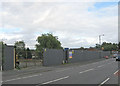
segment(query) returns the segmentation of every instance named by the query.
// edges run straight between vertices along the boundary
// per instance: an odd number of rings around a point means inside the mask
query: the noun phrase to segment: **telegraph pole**
[[[102,41],[101,36],[104,36],[104,33],[103,35],[99,35],[99,53],[100,51],[99,56],[101,59],[101,39]]]
[[[103,35],[99,35],[99,40],[100,50],[101,48],[101,40],[102,42],[101,36],[104,36],[104,33]]]

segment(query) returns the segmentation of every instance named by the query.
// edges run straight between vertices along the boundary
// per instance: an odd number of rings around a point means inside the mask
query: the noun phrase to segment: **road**
[[[103,60],[98,62],[95,62],[84,65],[69,66],[60,68],[56,68],[55,70],[46,72],[38,73],[34,73],[30,75],[20,76],[16,78],[12,78],[3,80],[3,82],[1,83],[6,84],[34,84],[35,86],[39,86],[45,84],[96,84],[100,86],[104,85],[105,84],[118,84],[119,81],[118,80],[119,73],[118,64],[120,62],[116,62],[114,58],[110,58],[112,59]]]

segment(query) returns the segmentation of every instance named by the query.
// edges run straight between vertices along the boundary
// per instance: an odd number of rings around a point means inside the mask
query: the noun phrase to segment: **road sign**
[[[69,50],[69,48],[64,48],[64,52],[65,51]]]
[[[71,60],[72,56],[72,51],[69,51],[69,57]]]

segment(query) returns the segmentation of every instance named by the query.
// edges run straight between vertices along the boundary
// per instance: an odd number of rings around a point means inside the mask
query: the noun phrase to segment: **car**
[[[115,58],[117,57],[117,54],[113,54],[112,57]]]
[[[108,56],[104,56],[104,58],[108,59],[109,57]]]
[[[118,56],[117,54],[116,61],[120,61],[120,53]]]

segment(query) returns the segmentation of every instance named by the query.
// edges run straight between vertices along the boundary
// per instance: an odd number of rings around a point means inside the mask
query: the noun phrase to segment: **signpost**
[[[72,59],[72,51],[69,51],[69,58]]]

